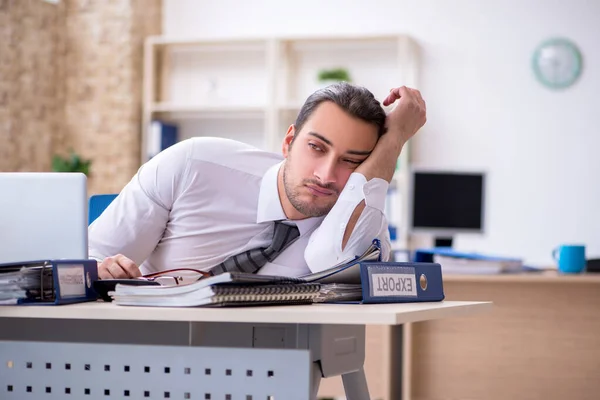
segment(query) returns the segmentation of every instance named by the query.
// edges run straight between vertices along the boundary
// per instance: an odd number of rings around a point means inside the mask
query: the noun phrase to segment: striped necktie
[[[226,272],[238,272],[255,273],[263,266],[274,259],[300,236],[298,228],[294,225],[289,225],[285,224],[280,221],[275,221],[274,226],[273,238],[271,244],[267,247],[251,249],[230,257],[220,264],[210,269],[210,274],[217,275]]]

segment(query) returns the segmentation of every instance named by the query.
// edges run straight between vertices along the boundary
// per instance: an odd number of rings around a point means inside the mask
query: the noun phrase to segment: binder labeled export
[[[443,284],[441,266],[436,263],[385,262],[362,262],[360,266],[362,289],[362,303],[414,302],[442,301],[445,297],[443,289]]]

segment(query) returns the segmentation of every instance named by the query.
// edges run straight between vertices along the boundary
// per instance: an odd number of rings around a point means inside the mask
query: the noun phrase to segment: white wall
[[[236,1],[164,0],[163,33],[170,36],[222,37],[341,33],[408,33],[418,41],[422,49],[421,90],[428,104],[428,122],[413,143],[413,162],[428,167],[483,169],[488,172],[487,233],[481,237],[458,236],[456,242],[458,248],[524,256],[528,262],[549,264],[551,248],[562,242],[582,242],[588,245],[588,256],[600,256],[600,130],[599,125],[600,105],[600,0],[419,0],[371,0],[367,1],[309,0],[298,2],[275,0]],[[555,35],[566,35],[578,44],[584,56],[584,74],[575,86],[563,92],[552,92],[537,83],[530,68],[532,51],[542,40]]]

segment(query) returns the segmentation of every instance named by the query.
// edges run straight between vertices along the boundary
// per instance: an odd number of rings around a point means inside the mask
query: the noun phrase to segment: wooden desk
[[[567,399],[600,399],[600,275],[591,274],[577,275],[559,275],[553,272],[538,274],[487,276],[470,276],[448,275],[444,278],[446,299],[453,300],[487,299],[494,303],[493,311],[476,319],[458,318],[453,320],[420,322],[406,326],[407,334],[404,344],[408,350],[404,363],[404,400],[455,399],[517,400],[522,399],[562,400]]]
[[[59,306],[34,306],[0,307],[0,399],[20,399],[32,393],[43,393],[44,398],[64,398],[65,394],[74,394],[73,398],[104,399],[110,397],[199,399],[264,399],[270,396],[289,400],[315,398],[321,377],[342,376],[348,400],[365,400],[370,398],[363,371],[365,344],[365,325],[375,324],[394,326],[406,323],[450,317],[461,317],[492,308],[490,302],[444,302],[435,303],[360,305],[323,304],[307,306],[251,307],[243,308],[180,308],[128,307],[99,302]]]
[[[432,400],[459,399],[488,400],[530,400],[600,399],[600,274],[560,275],[554,272],[528,274],[487,276],[481,275],[445,275],[444,280],[446,299],[468,301],[484,299],[494,302],[493,311],[477,318],[459,318],[406,324],[402,326],[368,326],[366,332],[366,348],[365,371],[373,399],[390,400]],[[340,379],[336,377],[323,380],[320,394],[331,397],[342,396],[343,390]]]

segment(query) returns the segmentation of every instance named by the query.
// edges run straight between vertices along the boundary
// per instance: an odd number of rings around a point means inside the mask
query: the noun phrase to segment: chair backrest
[[[117,194],[101,194],[99,195],[92,195],[89,200],[88,215],[88,224],[90,224],[102,214],[102,213],[110,204],[117,196]]]

